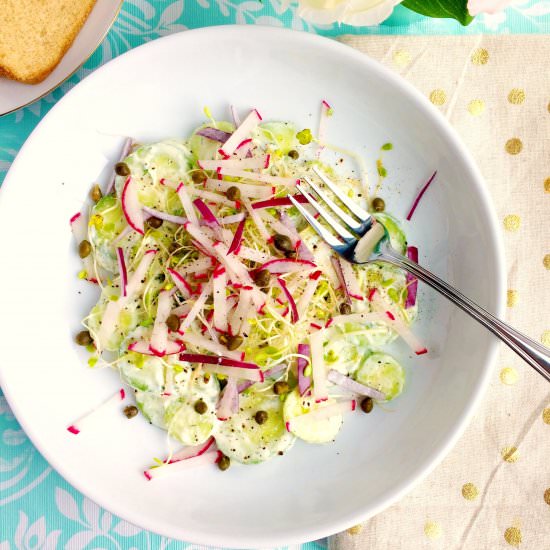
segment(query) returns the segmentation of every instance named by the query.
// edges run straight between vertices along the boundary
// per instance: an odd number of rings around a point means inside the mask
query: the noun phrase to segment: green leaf
[[[437,18],[454,18],[464,26],[470,24],[474,19],[469,13],[467,9],[467,0],[405,0],[402,5],[411,10],[426,16]]]

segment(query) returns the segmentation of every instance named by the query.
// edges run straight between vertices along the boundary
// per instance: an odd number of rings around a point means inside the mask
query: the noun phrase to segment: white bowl
[[[202,29],[166,37],[136,49],[105,65],[79,84],[54,107],[26,142],[6,179],[0,195],[0,231],[3,257],[0,286],[3,290],[0,381],[19,422],[44,456],[71,484],[104,507],[135,524],[167,536],[207,544],[241,548],[275,546],[318,538],[350,527],[390,506],[430,472],[460,436],[484,391],[497,345],[494,339],[466,315],[426,288],[420,288],[421,315],[415,330],[428,345],[429,355],[413,358],[402,345],[395,349],[409,372],[405,393],[384,411],[349,416],[334,445],[315,446],[298,443],[288,455],[258,466],[234,467],[223,473],[211,467],[148,483],[141,472],[164,449],[165,434],[138,418],[129,422],[120,414],[112,418],[101,433],[82,433],[76,438],[65,431],[68,423],[119,387],[115,372],[90,370],[72,339],[97,292],[74,277],[79,268],[68,224],[106,160],[116,158],[120,134],[147,140],[186,134],[203,120],[202,109],[206,104],[219,117],[228,117],[228,104],[234,104],[243,110],[256,106],[267,118],[296,121],[300,127],[316,127],[320,100],[326,97],[335,108],[327,130],[331,141],[365,155],[372,175],[380,145],[391,140],[395,149],[384,157],[389,174],[383,195],[391,211],[403,217],[416,193],[435,168],[439,174],[407,227],[410,242],[419,245],[421,262],[497,314],[502,313],[503,257],[493,210],[479,174],[470,157],[446,121],[416,90],[365,56],[330,39],[273,28],[233,26]]]

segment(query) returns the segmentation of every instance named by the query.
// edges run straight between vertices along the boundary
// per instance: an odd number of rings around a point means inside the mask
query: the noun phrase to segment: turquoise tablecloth
[[[357,34],[425,34],[500,33],[550,33],[550,1],[517,0],[505,12],[492,16],[480,16],[466,29],[452,20],[431,20],[398,7],[391,18],[376,28],[355,28],[343,25],[314,26],[297,18],[295,6],[283,9],[277,0],[127,0],[116,23],[101,46],[85,65],[69,80],[51,94],[25,109],[0,119],[0,185],[11,163],[26,138],[45,114],[67,91],[101,64],[131,48],[166,34],[204,26],[233,23],[281,26],[332,36],[348,33]],[[105,548],[110,549],[198,549],[194,545],[169,540],[142,530],[114,517],[74,490],[49,466],[28,440],[11,413],[5,399],[0,393],[0,550],[31,550],[65,548],[69,550]],[[325,540],[302,545],[301,550],[315,550],[327,547]]]

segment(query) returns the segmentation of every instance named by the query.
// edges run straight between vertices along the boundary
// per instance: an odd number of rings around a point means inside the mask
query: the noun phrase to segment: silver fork
[[[291,201],[319,235],[335,252],[349,262],[360,264],[383,261],[404,269],[439,292],[475,319],[499,338],[547,380],[550,381],[550,350],[515,329],[488,312],[449,284],[415,262],[396,252],[390,244],[387,230],[366,211],[351,200],[319,168],[313,167],[314,172],[350,212],[341,209],[314,181],[306,177],[302,178],[324,204],[314,197],[312,192],[305,189],[301,181],[297,186],[299,192],[334,231],[336,235],[326,228],[301,204],[289,195]]]

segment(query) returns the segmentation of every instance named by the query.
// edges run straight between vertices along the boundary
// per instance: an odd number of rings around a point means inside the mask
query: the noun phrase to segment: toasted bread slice
[[[82,27],[94,5],[96,0],[0,0],[0,75],[25,83],[39,83],[49,75],[61,60]]]

